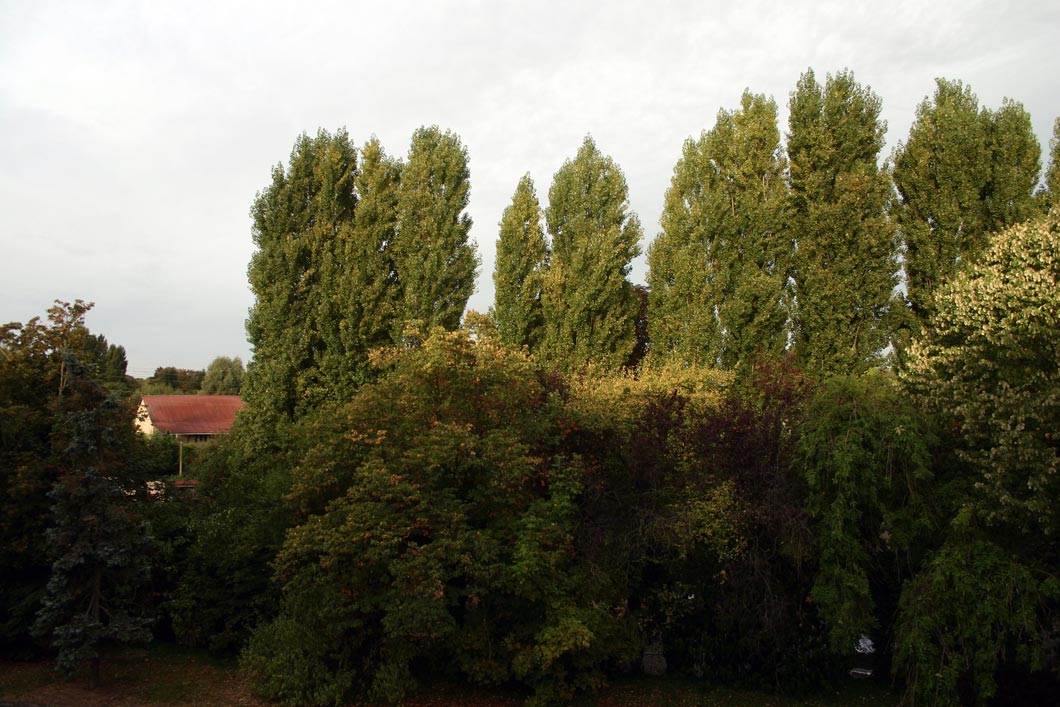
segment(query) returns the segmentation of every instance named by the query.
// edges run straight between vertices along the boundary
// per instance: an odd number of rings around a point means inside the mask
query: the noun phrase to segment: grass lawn
[[[102,685],[93,691],[82,679],[68,683],[61,681],[46,662],[21,663],[0,661],[0,705],[64,707],[265,707],[270,704],[254,695],[233,663],[221,662],[202,654],[163,644],[154,644],[150,648],[122,650],[106,657],[102,664]],[[634,678],[615,682],[604,694],[579,701],[580,707],[896,707],[899,696],[878,683],[868,681],[843,683],[840,691],[831,689],[815,697],[798,700],[764,693],[709,686],[699,682],[677,678],[654,679]],[[455,686],[440,686],[409,700],[406,707],[518,707],[522,702],[515,697],[484,693]]]

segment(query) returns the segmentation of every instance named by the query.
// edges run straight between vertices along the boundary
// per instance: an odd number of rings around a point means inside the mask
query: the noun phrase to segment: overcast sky
[[[1031,114],[1045,156],[1053,120],[1060,114],[1060,4],[1054,2],[823,2],[816,0],[713,2],[432,0],[388,2],[63,2],[0,0],[0,323],[42,315],[55,298],[95,301],[88,326],[127,349],[130,373],[143,378],[161,365],[203,369],[216,355],[250,357],[243,324],[252,301],[245,270],[253,249],[248,212],[255,193],[268,184],[271,166],[286,160],[299,133],[346,127],[357,145],[375,133],[390,154],[405,156],[413,130],[432,123],[459,134],[470,154],[472,231],[482,261],[472,308],[490,307],[497,224],[521,175],[529,171],[544,203],[553,174],[589,134],[623,169],[648,242],[656,235],[665,191],[685,139],[713,126],[718,109],[737,107],[744,88],[774,96],[781,108],[781,130],[786,131],[788,97],[801,73],[812,67],[820,78],[845,67],[882,97],[889,151],[907,135],[916,105],[933,90],[935,76],[964,80],[987,107],[997,108],[1005,95],[1022,102]],[[641,257],[631,277],[642,283],[646,268]]]

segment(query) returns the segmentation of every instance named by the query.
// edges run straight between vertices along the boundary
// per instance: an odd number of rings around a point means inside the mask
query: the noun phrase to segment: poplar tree
[[[1040,211],[1034,197],[1041,172],[1041,147],[1034,133],[1030,115],[1020,103],[1006,98],[999,109],[988,114],[988,137],[991,172],[987,200],[987,227],[992,232],[1000,232],[1013,225],[1024,222],[1039,215]]]
[[[1040,170],[1040,148],[1033,134],[1029,116],[1020,104],[1006,100],[997,112],[981,109],[974,93],[959,81],[937,79],[934,97],[920,103],[907,141],[899,145],[894,154],[894,180],[900,199],[895,215],[904,242],[907,294],[912,312],[922,322],[934,314],[933,293],[952,278],[960,264],[975,258],[987,244],[987,234],[1031,217],[1037,209],[1033,195]]]
[[[535,347],[540,337],[542,280],[547,261],[547,245],[541,223],[542,212],[530,175],[526,174],[519,181],[510,205],[505,209],[499,227],[495,272],[493,276],[495,287],[494,314],[501,342],[517,347],[525,345]]]
[[[341,330],[349,321],[340,296],[345,244],[351,239],[353,217],[357,202],[354,185],[357,174],[357,153],[344,129],[332,135],[321,129],[314,138],[304,134],[296,141],[287,167],[278,164],[273,170],[271,185],[257,195],[252,210],[254,243],[257,247],[247,272],[256,299],[247,322],[248,338],[254,349],[254,358],[248,367],[244,387],[244,398],[256,410],[292,421],[322,401],[342,392],[336,381],[351,378],[344,366],[356,366],[355,359],[332,355],[341,344]]]
[[[467,301],[473,291],[478,260],[474,244],[469,238],[472,220],[465,210],[468,204],[470,187],[467,151],[455,134],[433,126],[418,129],[413,135],[407,161],[402,170],[397,196],[398,232],[395,254],[398,277],[403,294],[401,330],[406,322],[416,322],[423,327],[441,326],[450,330],[457,328]]]
[[[1053,135],[1050,142],[1050,159],[1045,178],[1047,201],[1049,209],[1053,211],[1060,211],[1060,116],[1054,122]]]
[[[897,284],[897,239],[887,214],[891,193],[889,175],[878,167],[878,154],[884,143],[885,124],[879,119],[881,101],[871,90],[858,84],[849,70],[828,77],[822,90],[811,70],[802,75],[790,101],[788,148],[790,164],[790,222],[795,244],[795,349],[798,360],[812,372],[849,373],[867,369],[889,342],[892,292]]]
[[[635,330],[639,304],[632,285],[627,279],[631,261],[640,252],[638,243],[642,234],[640,222],[629,210],[627,184],[620,168],[610,157],[602,154],[590,137],[586,137],[575,158],[564,163],[554,176],[550,190],[546,221],[552,244],[551,258],[542,297],[542,312],[545,326],[540,351],[547,361],[562,369],[571,370],[591,362],[607,370],[615,370],[627,363],[637,343]]]
[[[715,126],[696,140],[687,140],[666,197],[662,219],[663,231],[649,249],[650,314],[648,320],[653,350],[658,356],[731,368],[763,351],[781,352],[786,344],[786,279],[791,260],[790,241],[782,230],[787,192],[775,101],[745,90],[739,110],[720,110]]]
[[[960,259],[978,251],[986,241],[986,213],[982,199],[990,174],[990,151],[985,124],[975,94],[960,82],[938,79],[933,100],[925,99],[919,106],[907,141],[899,145],[895,153],[893,178],[901,200],[895,214],[905,244],[905,266],[908,298],[913,312],[922,318],[930,315],[932,293],[951,273]]]
[[[395,322],[401,320],[403,305],[395,258],[398,218],[398,193],[402,166],[401,161],[387,156],[378,139],[373,137],[362,147],[358,172],[354,180],[358,201],[353,217],[352,238],[344,244],[344,266],[342,298],[349,316],[342,333],[343,341],[342,352],[367,352],[393,342],[392,333]],[[361,382],[368,377],[367,371],[362,369],[359,377]]]

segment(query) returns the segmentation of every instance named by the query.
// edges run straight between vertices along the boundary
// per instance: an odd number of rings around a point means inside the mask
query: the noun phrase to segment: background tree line
[[[151,376],[143,380],[139,387],[139,393],[145,395],[190,394],[221,395],[238,395],[241,391],[244,368],[242,361],[239,357],[232,358],[221,356],[214,359],[205,370],[180,369],[172,366],[158,367]]]
[[[288,704],[336,704],[359,696],[398,701],[431,674],[522,687],[534,703],[560,703],[638,665],[646,646],[660,647],[671,670],[798,693],[836,678],[863,634],[875,638],[880,660],[920,703],[980,704],[1056,690],[1058,447],[1058,248],[1056,139],[1044,190],[1036,195],[1040,152],[1018,103],[981,111],[968,88],[946,80],[922,103],[908,141],[881,167],[880,100],[845,71],[819,82],[807,71],[791,96],[788,146],[781,148],[774,101],[746,92],[737,111],[720,111],[715,128],[687,141],[666,200],[662,232],[649,250],[651,292],[637,292],[627,277],[641,234],[620,168],[589,139],[555,174],[545,210],[525,175],[500,225],[493,316],[462,316],[478,264],[469,230],[467,153],[456,136],[432,127],[415,131],[405,160],[388,157],[374,138],[356,149],[344,131],[301,137],[251,209],[256,250],[248,272],[256,300],[247,325],[255,356],[246,372],[245,407],[231,436],[203,450],[197,501],[146,492],[146,481],[166,476],[172,449],[133,435],[129,416],[106,386],[111,347],[83,328],[84,303],[57,306],[50,321],[5,326],[0,363],[4,505],[4,650],[53,649],[67,672],[94,658],[101,642],[154,636],[239,655],[262,693]],[[989,167],[951,164],[970,155],[969,138]]]

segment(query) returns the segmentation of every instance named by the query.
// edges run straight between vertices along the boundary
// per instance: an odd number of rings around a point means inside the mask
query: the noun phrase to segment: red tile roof
[[[151,423],[159,430],[178,435],[207,434],[220,434],[227,433],[234,423],[236,414],[243,404],[239,395],[146,395],[141,398],[149,414]]]

